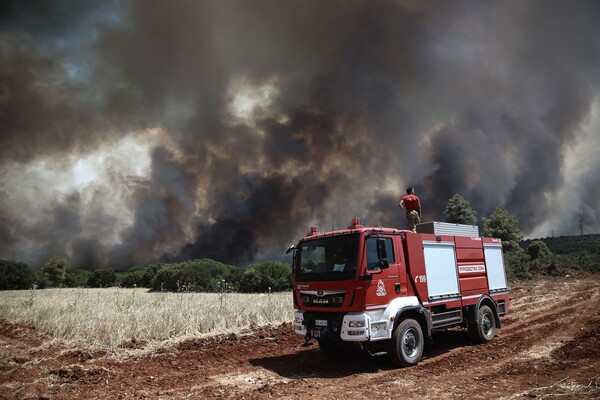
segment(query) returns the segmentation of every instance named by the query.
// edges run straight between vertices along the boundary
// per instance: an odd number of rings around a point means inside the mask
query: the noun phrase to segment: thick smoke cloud
[[[426,219],[440,219],[448,198],[460,192],[483,217],[501,205],[517,216],[525,234],[569,234],[600,231],[600,192],[596,173],[600,157],[580,149],[597,142],[599,123],[600,7],[595,1],[562,2],[544,1],[426,3],[409,1],[372,1],[284,2],[263,0],[232,2],[177,1],[85,2],[3,2],[0,20],[0,256],[40,265],[52,255],[66,256],[76,267],[122,266],[205,257],[241,264],[277,254],[315,223],[324,229],[344,227],[352,216],[364,216],[366,224],[406,227],[396,202],[407,185],[414,185],[422,199]]]

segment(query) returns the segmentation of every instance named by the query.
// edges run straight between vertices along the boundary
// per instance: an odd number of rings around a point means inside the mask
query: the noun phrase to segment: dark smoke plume
[[[420,2],[412,1],[178,1],[78,2],[32,1],[2,1],[0,12],[0,256],[40,265],[53,255],[65,256],[77,267],[125,267],[153,262],[206,257],[231,263],[243,263],[280,253],[315,223],[324,229],[345,227],[353,216],[365,217],[365,224],[406,227],[397,203],[406,186],[415,186],[422,200],[426,219],[441,219],[447,201],[455,192],[465,196],[482,217],[501,205],[517,216],[526,235],[575,234],[583,224],[587,233],[600,231],[599,152],[600,104],[600,5],[595,1]]]

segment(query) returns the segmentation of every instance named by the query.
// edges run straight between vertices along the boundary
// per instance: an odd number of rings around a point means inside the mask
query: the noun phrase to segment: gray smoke
[[[599,153],[586,150],[599,140],[600,5],[594,1],[423,2],[405,1],[243,1],[235,2],[179,1],[79,2],[29,0],[1,2],[0,20],[0,256],[40,265],[52,255],[65,256],[76,267],[121,266],[204,257],[232,263],[243,263],[282,251],[312,225],[343,227],[356,215],[370,225],[406,227],[397,203],[407,185],[414,185],[422,200],[426,219],[440,219],[448,199],[456,192],[466,197],[482,217],[502,205],[518,218],[525,234],[577,234],[581,219],[587,233],[600,231]],[[147,155],[123,144],[129,140],[148,145]],[[80,166],[84,160],[95,167],[97,176]]]

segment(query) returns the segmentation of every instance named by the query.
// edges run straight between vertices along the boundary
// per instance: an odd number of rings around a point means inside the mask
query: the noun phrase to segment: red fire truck
[[[443,228],[423,233],[387,228],[363,227],[356,218],[347,229],[319,233],[315,227],[302,239],[288,250],[294,252],[294,332],[305,336],[307,343],[314,337],[323,352],[335,352],[353,343],[374,354],[386,353],[391,362],[400,366],[415,366],[421,358],[425,343],[432,340],[432,331],[458,326],[466,328],[476,341],[484,343],[493,339],[500,324],[500,319],[509,309],[509,295],[500,239],[478,237],[477,226],[474,233],[465,233],[465,225],[436,223]]]

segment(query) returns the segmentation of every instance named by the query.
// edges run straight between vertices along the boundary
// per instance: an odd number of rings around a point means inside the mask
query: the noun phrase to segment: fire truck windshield
[[[356,274],[357,258],[359,238],[358,234],[353,234],[319,239],[309,240],[300,243],[297,254],[297,259],[295,275],[297,281],[320,281],[345,280],[354,278]]]

